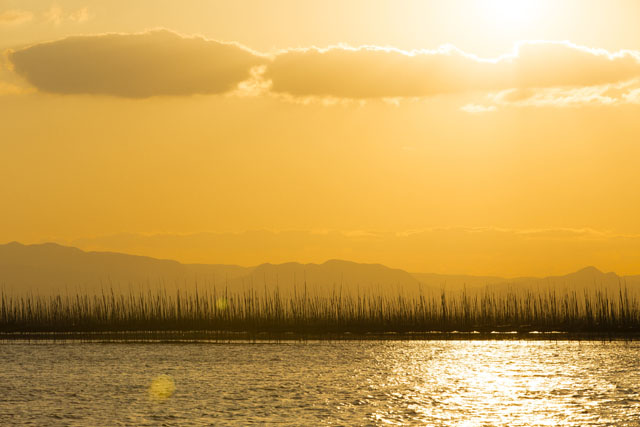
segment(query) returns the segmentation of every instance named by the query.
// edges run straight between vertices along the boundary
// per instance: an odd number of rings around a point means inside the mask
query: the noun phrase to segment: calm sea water
[[[445,425],[538,426],[640,425],[640,344],[634,343],[523,341],[392,341],[384,342],[333,342],[263,344],[100,344],[96,343],[40,344],[0,344],[0,425],[105,425],[227,425],[272,424],[297,425]]]

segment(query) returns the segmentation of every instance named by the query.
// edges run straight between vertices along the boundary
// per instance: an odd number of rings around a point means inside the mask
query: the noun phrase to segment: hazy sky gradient
[[[88,248],[128,251],[195,262],[259,263],[292,260],[312,263],[339,257],[426,272],[512,275],[564,273],[589,264],[623,274],[640,273],[640,191],[640,120],[640,2],[516,2],[460,2],[136,1],[63,1],[0,1],[0,48],[7,50],[0,61],[0,240],[74,242]],[[121,233],[170,235],[185,242],[202,232],[251,234],[258,230],[276,232],[276,240],[207,240],[188,251],[189,244],[151,244],[121,237]],[[308,238],[329,231],[342,238],[328,239]],[[356,240],[365,233],[376,236],[374,243]]]

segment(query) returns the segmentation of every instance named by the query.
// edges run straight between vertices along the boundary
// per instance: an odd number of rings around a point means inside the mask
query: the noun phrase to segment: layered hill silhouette
[[[552,289],[557,289],[569,291],[596,290],[606,290],[610,292],[616,292],[622,287],[627,287],[632,290],[640,290],[640,275],[620,276],[613,272],[603,272],[593,266],[589,266],[565,275],[541,277],[527,277],[505,278],[493,276],[449,275],[417,273],[412,274],[424,285],[436,286],[455,291],[465,289],[471,291],[487,288],[498,291],[513,289],[518,289],[536,291],[546,291]]]
[[[0,288],[3,292],[18,293],[51,294],[85,292],[90,293],[113,289],[118,291],[135,290],[142,288],[164,288],[169,291],[182,290],[188,291],[199,290],[247,290],[251,289],[288,292],[307,290],[314,293],[344,293],[369,292],[414,294],[420,292],[458,291],[464,289],[471,292],[484,289],[499,290],[519,289],[535,291],[556,288],[572,291],[603,289],[616,293],[622,285],[634,291],[640,288],[640,276],[619,276],[614,273],[604,273],[592,266],[563,276],[508,278],[489,276],[451,275],[412,273],[378,264],[365,264],[339,260],[330,260],[321,264],[305,264],[297,263],[271,264],[267,263],[252,267],[218,264],[183,264],[176,261],[110,252],[88,252],[75,248],[52,243],[28,245],[13,242],[0,246]]]
[[[88,252],[75,248],[51,243],[28,245],[13,242],[0,246],[0,285],[5,291],[18,292],[56,293],[67,290],[75,292],[79,290],[89,292],[113,289],[124,290],[131,288],[136,290],[142,287],[193,290],[197,287],[201,290],[216,288],[245,289],[250,288],[289,291],[295,287],[303,291],[306,283],[309,290],[336,291],[417,289],[419,283],[417,279],[403,270],[393,269],[377,264],[360,264],[348,261],[332,260],[319,264],[286,263],[282,264],[263,264],[255,267],[215,264],[183,264],[176,261],[110,252]]]

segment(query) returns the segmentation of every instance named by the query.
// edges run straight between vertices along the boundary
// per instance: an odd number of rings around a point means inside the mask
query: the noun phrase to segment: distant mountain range
[[[510,279],[490,276],[448,275],[420,273],[409,273],[400,269],[393,269],[380,264],[364,264],[341,260],[330,260],[321,264],[302,264],[293,262],[281,264],[263,264],[253,267],[219,264],[183,264],[176,261],[110,252],[88,252],[75,248],[51,243],[28,245],[13,242],[0,246],[0,290],[15,293],[30,292],[42,294],[86,292],[90,293],[112,288],[120,291],[130,289],[164,287],[171,291],[178,289],[191,290],[230,289],[278,289],[284,292],[301,291],[306,287],[312,292],[399,292],[408,293],[438,291],[442,289],[456,291],[465,288],[470,291],[488,288],[496,290],[511,289],[543,289],[556,287],[571,290],[602,288],[617,292],[621,283],[634,291],[640,288],[640,276],[619,276],[614,273],[604,273],[591,266],[566,275],[541,278],[526,277]]]
[[[412,274],[420,283],[435,285],[448,289],[459,290],[465,287],[469,290],[488,287],[498,290],[510,288],[519,288],[535,290],[540,289],[557,288],[569,290],[594,289],[600,289],[604,288],[617,291],[621,285],[640,289],[640,275],[634,275],[620,276],[613,272],[604,273],[595,267],[589,266],[565,275],[541,277],[527,277],[505,278],[492,276],[448,275],[417,273]]]

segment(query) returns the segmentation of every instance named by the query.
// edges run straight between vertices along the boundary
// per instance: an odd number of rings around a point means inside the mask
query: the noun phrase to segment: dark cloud
[[[619,82],[640,76],[640,55],[628,53],[611,54],[605,51],[583,48],[567,43],[531,42],[520,45],[516,56],[512,58],[498,62],[495,66],[505,68],[499,71],[514,79],[509,81],[514,87],[525,88],[574,87],[599,85]]]
[[[238,45],[182,36],[165,30],[137,34],[112,34],[75,37],[39,44],[9,53],[14,70],[40,91],[67,94],[103,94],[127,97],[146,97],[158,95],[218,94],[233,90],[241,82],[249,80],[270,81],[271,92],[296,97],[324,97],[356,99],[418,97],[475,91],[502,91],[514,89],[510,96],[524,96],[539,89],[558,88],[578,88],[612,84],[640,77],[640,54],[636,52],[611,53],[576,46],[567,42],[528,42],[520,44],[514,52],[494,60],[483,60],[452,47],[429,51],[408,52],[376,47],[315,49],[294,49],[280,52],[269,59]],[[251,73],[252,67],[264,65],[264,74]]]
[[[9,53],[14,70],[40,91],[64,94],[101,94],[135,98],[141,98],[159,95],[220,94],[234,89],[238,83],[249,78],[251,68],[264,62],[264,58],[238,45],[217,42],[195,37],[184,37],[169,31],[159,30],[138,34],[112,34],[71,37],[56,41],[39,44]]]
[[[349,49],[345,48],[334,48],[326,50],[311,49],[287,51],[277,56],[267,70],[265,77],[272,81],[272,90],[296,96],[330,96],[344,98],[415,97],[466,90],[477,87],[481,81],[484,86],[491,87],[491,65],[471,60],[456,52],[449,52],[409,55],[399,51],[374,48]]]
[[[626,53],[613,56],[607,53],[583,48],[567,43],[532,42],[521,44],[516,52],[493,61],[482,60],[453,48],[409,53],[396,50],[366,47],[356,49],[340,47],[322,50],[313,48],[286,51],[277,56],[269,66],[265,76],[272,81],[272,91],[297,96],[328,96],[341,98],[418,97],[457,92],[501,90],[515,88],[576,87],[618,82],[640,76],[640,63],[636,54]]]

